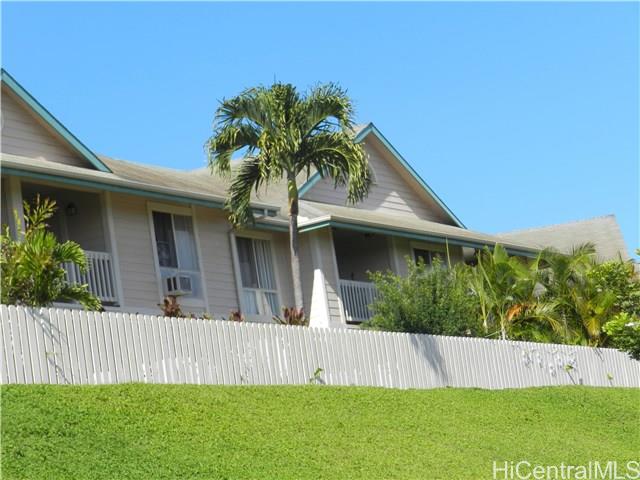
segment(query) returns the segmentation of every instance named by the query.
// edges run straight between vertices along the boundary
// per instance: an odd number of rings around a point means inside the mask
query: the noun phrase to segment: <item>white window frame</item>
[[[191,206],[187,207],[165,204],[151,202],[147,202],[147,207],[149,227],[155,266],[159,297],[161,302],[165,295],[161,269],[159,262],[156,239],[155,228],[153,220],[153,212],[157,212],[191,217],[199,272],[188,270],[176,270],[177,272],[182,271],[186,273],[195,274],[199,274],[202,293],[202,298],[191,298],[179,297],[178,300],[181,306],[202,309],[208,312],[209,308],[205,278],[202,261],[202,254],[199,241],[199,236],[197,228],[197,221],[195,209]],[[175,228],[173,228],[173,216],[172,219],[172,226],[173,234],[175,237]]]
[[[239,310],[248,320],[257,321],[271,321],[272,315],[263,312],[263,307],[262,302],[258,302],[258,308],[262,311],[258,314],[246,314],[242,309],[242,301],[244,290],[248,290],[265,291],[271,293],[276,293],[280,310],[284,306],[282,301],[279,269],[276,255],[275,255],[273,234],[267,232],[247,231],[238,232],[230,231],[229,235],[233,260],[233,264]],[[268,241],[276,286],[276,290],[250,289],[243,286],[240,268],[240,264],[236,242],[237,238],[245,238],[253,240],[263,240]],[[281,311],[272,313],[274,315],[281,315]]]

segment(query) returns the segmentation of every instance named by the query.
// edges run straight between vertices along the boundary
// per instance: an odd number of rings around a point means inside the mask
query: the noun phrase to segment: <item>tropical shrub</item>
[[[604,332],[608,335],[610,345],[628,353],[630,357],[640,361],[640,317],[632,315],[623,311],[614,316],[613,319],[606,323],[603,328]]]
[[[470,285],[478,304],[484,331],[488,336],[498,335],[504,339],[509,339],[540,341],[556,341],[561,333],[562,327],[556,316],[556,303],[551,299],[545,298],[540,276],[540,256],[530,260],[512,256],[500,245],[496,245],[492,250],[486,247],[477,255],[477,265],[470,276]]]
[[[230,321],[239,322],[244,322],[245,318],[239,310],[231,310],[229,314],[228,320]]]
[[[364,328],[381,330],[431,334],[475,336],[481,333],[481,325],[478,304],[469,287],[470,267],[460,264],[446,269],[437,259],[430,267],[421,262],[415,263],[407,257],[408,275],[403,277],[390,272],[377,272],[370,274],[378,292],[377,298],[371,307],[374,314],[370,321],[363,323]]]
[[[162,312],[163,316],[168,317],[185,317],[180,305],[175,295],[168,295],[163,298],[163,303],[159,305]]]
[[[632,315],[640,315],[640,278],[636,275],[633,263],[619,260],[606,262],[593,266],[588,273],[589,278],[598,290],[611,292],[613,296],[613,308],[619,312],[625,312]]]
[[[283,316],[273,316],[273,322],[283,325],[291,325],[308,326],[309,320],[302,308],[290,307],[283,307]]]
[[[25,225],[23,230],[20,224],[17,239],[13,239],[6,226],[0,237],[1,300],[3,304],[13,304],[37,307],[51,306],[54,301],[77,301],[87,309],[98,311],[101,307],[100,300],[89,292],[87,285],[69,284],[66,280],[66,275],[63,265],[69,263],[77,265],[82,273],[87,271],[87,262],[85,253],[77,243],[70,241],[60,243],[52,232],[47,230],[47,222],[56,211],[55,201],[48,199],[41,200],[38,195],[33,206],[24,202],[24,213]]]

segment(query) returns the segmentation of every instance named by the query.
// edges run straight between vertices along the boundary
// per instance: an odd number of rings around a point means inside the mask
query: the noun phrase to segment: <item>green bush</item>
[[[628,353],[630,357],[640,361],[640,318],[624,312],[618,314],[611,320],[604,325],[603,329],[609,337],[609,342],[612,346]]]
[[[611,292],[615,298],[613,306],[619,312],[624,312],[633,315],[640,315],[640,281],[635,272],[633,263],[620,261],[611,261],[596,265],[591,268],[588,274],[589,278],[599,290]]]
[[[33,206],[24,201],[24,210],[25,228],[19,231],[17,240],[10,235],[8,227],[0,234],[0,255],[1,303],[40,307],[50,306],[56,301],[77,301],[87,309],[98,311],[101,307],[100,300],[89,292],[87,285],[68,284],[63,264],[69,263],[77,265],[85,273],[88,267],[85,253],[77,243],[70,241],[60,243],[52,232],[47,229],[47,221],[53,216],[56,209],[55,202],[48,199],[41,200],[38,196]]]
[[[469,288],[470,267],[462,264],[456,265],[451,268],[445,268],[437,261],[430,267],[421,262],[416,264],[408,258],[408,276],[402,277],[390,272],[384,273],[378,272],[369,274],[377,289],[378,297],[371,307],[375,316],[362,326],[365,328],[392,331],[461,336],[465,335],[474,336],[480,334],[481,326],[477,302]]]

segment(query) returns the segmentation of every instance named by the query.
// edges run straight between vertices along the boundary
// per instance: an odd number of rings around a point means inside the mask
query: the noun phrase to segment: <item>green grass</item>
[[[247,387],[130,385],[94,387],[2,386],[2,479],[79,479],[242,478],[375,479],[380,478],[473,479],[492,478],[492,461],[526,460],[543,464],[585,464],[590,460],[636,460],[640,451],[640,389],[566,387],[497,391],[466,389],[412,390],[310,386]]]

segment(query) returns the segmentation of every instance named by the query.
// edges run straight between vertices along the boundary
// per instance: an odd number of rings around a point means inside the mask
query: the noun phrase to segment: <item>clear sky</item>
[[[404,3],[231,4],[227,3],[65,3],[2,3],[2,65],[90,148],[99,153],[134,161],[190,169],[204,165],[203,145],[208,136],[217,100],[232,96],[246,87],[281,80],[306,88],[318,82],[335,81],[346,87],[356,104],[358,123],[373,121],[467,226],[487,233],[571,221],[615,212],[630,250],[638,245],[639,123],[639,3]]]

